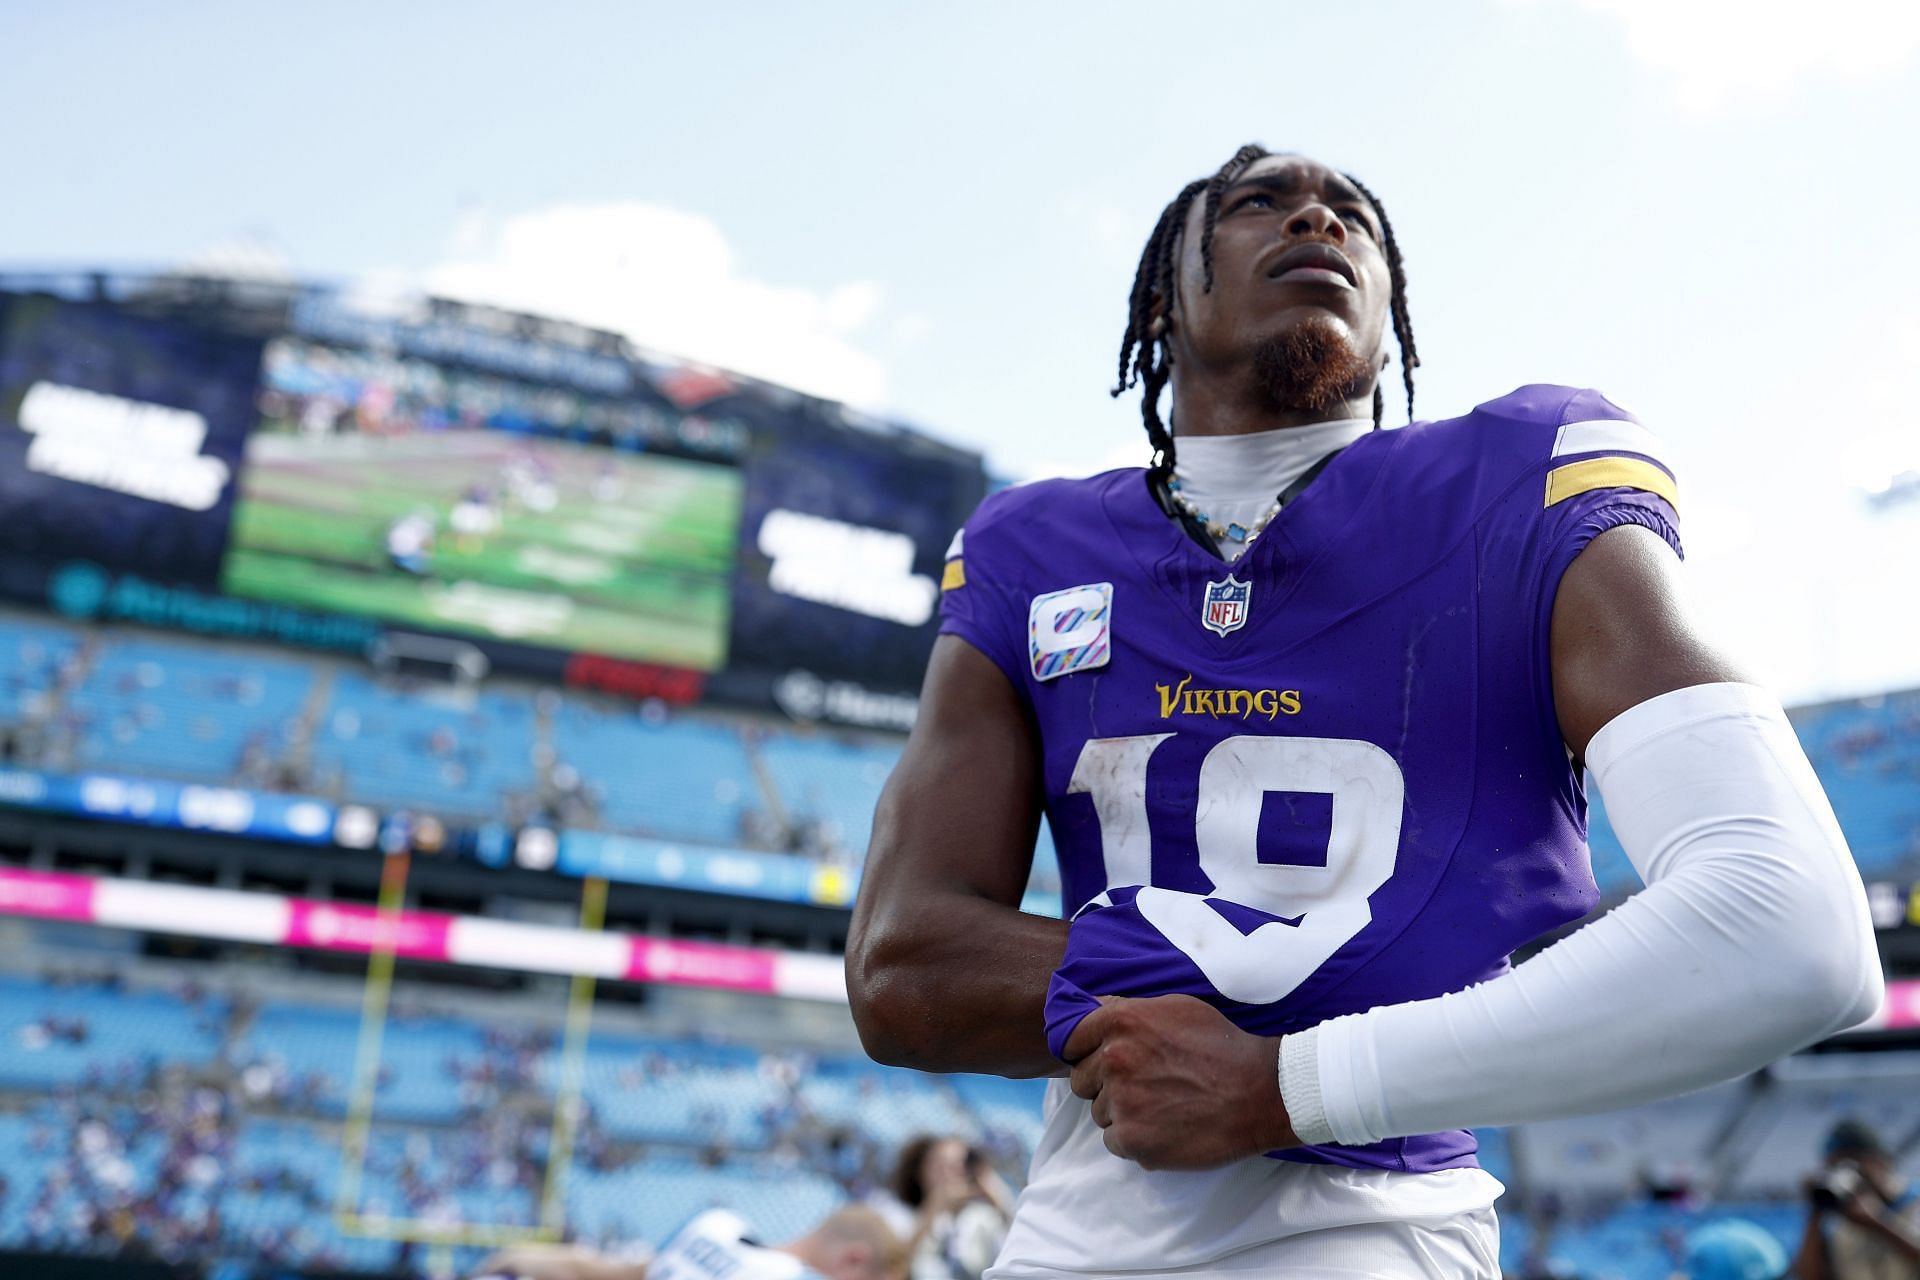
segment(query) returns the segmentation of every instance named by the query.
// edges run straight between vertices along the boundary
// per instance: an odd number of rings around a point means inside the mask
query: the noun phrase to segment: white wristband
[[[1319,1081],[1317,1050],[1319,1027],[1283,1036],[1281,1041],[1278,1063],[1280,1091],[1292,1129],[1304,1145],[1324,1145],[1336,1141],[1326,1116]]]

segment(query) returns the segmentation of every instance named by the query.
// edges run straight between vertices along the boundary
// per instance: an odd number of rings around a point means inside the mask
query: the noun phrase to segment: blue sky
[[[1135,408],[1106,398],[1134,256],[1161,203],[1247,140],[1308,152],[1359,173],[1387,202],[1409,259],[1422,416],[1447,416],[1531,380],[1598,385],[1671,441],[1701,613],[1732,650],[1793,698],[1920,682],[1920,512],[1867,516],[1859,485],[1920,461],[1920,181],[1907,157],[1920,133],[1920,7],[1903,0],[1464,0],[1443,4],[506,5],[40,4],[0,3],[0,111],[8,121],[0,261],[143,266],[237,263],[397,289],[433,288],[623,328],[642,342],[884,409],[982,451],[1013,476],[1090,471],[1145,456]]]

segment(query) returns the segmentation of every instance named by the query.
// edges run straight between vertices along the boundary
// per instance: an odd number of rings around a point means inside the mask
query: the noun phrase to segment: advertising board
[[[206,586],[218,579],[244,438],[252,425],[260,342],[194,325],[151,319],[104,306],[42,296],[0,293],[0,512],[0,558],[45,569],[62,560],[90,560],[160,581]]]

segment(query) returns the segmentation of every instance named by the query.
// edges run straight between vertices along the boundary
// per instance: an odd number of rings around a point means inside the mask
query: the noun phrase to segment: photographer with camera
[[[1920,1196],[1909,1191],[1895,1172],[1890,1154],[1872,1130],[1857,1120],[1840,1121],[1827,1139],[1824,1166],[1805,1182],[1811,1209],[1792,1273],[1799,1280],[1920,1280]]]
[[[976,1280],[992,1263],[1005,1237],[1012,1210],[1012,1195],[983,1152],[957,1136],[922,1134],[906,1142],[900,1150],[893,1178],[893,1195],[913,1216],[911,1230],[902,1232],[910,1257],[910,1280]]]

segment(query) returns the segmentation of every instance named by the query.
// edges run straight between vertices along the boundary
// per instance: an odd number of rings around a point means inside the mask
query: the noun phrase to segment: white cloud
[[[1898,70],[1920,47],[1920,5],[1911,0],[1828,0],[1815,6],[1803,0],[1573,0],[1585,8],[1621,22],[1631,51],[1642,61],[1670,75],[1680,104],[1703,112],[1741,103],[1777,99],[1805,79],[1824,77],[1864,79]]]
[[[851,282],[823,291],[771,283],[744,274],[720,226],[700,215],[641,202],[556,206],[498,220],[463,213],[446,261],[426,271],[423,285],[434,294],[560,318],[623,333],[644,347],[736,371],[868,409],[883,403],[885,369],[855,341],[881,310],[884,292],[872,281]]]

